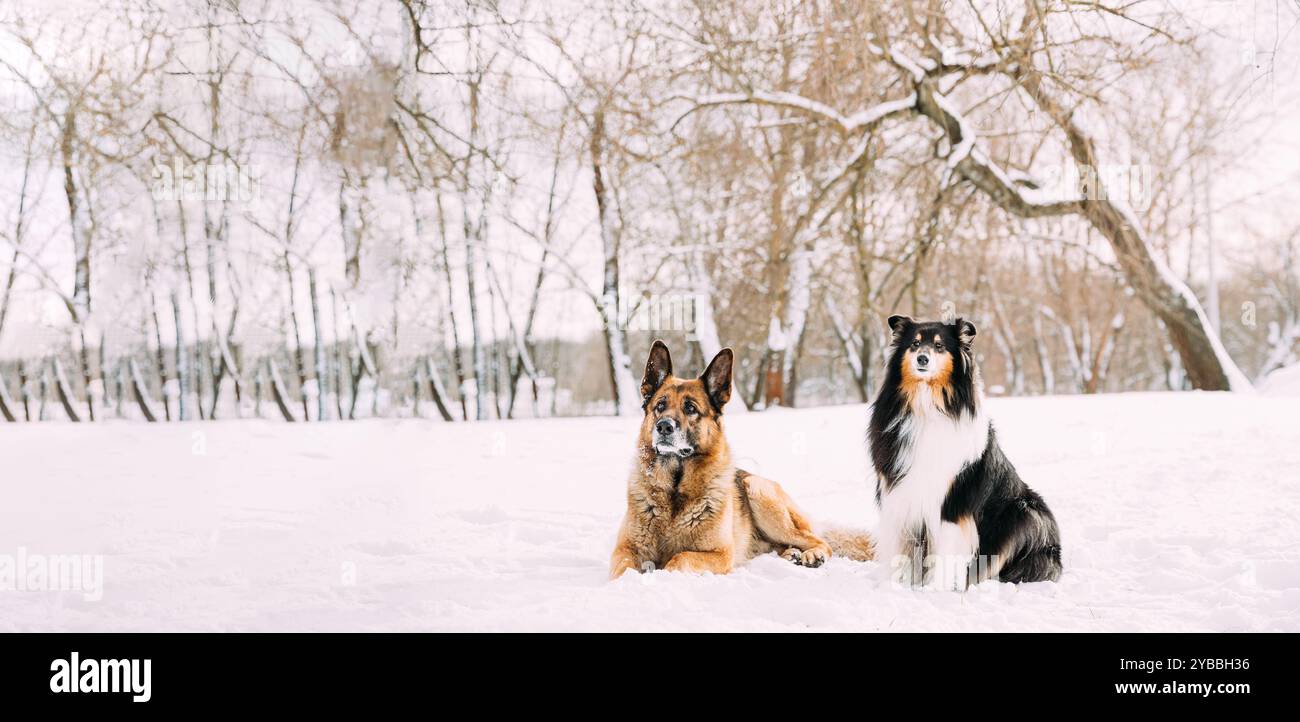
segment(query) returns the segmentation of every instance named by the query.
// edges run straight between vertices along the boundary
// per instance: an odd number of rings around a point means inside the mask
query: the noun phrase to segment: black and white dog
[[[1058,525],[1043,499],[1022,481],[998,445],[992,424],[984,412],[981,379],[970,347],[977,329],[960,318],[952,323],[914,321],[907,316],[891,316],[887,321],[894,334],[883,386],[872,406],[869,428],[870,452],[877,476],[876,497],[880,513],[877,558],[892,566],[897,582],[959,590],[990,577],[1009,582],[1057,580],[1062,571]]]

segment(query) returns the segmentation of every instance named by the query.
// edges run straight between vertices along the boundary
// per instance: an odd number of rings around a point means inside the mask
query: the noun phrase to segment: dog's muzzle
[[[694,454],[694,447],[687,442],[683,431],[678,423],[670,419],[661,419],[655,423],[655,440],[654,447],[656,452],[661,455],[672,456],[687,458]]]

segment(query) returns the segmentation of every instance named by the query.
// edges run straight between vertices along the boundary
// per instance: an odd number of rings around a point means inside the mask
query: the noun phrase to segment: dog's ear
[[[974,324],[959,317],[955,320],[953,324],[956,329],[960,343],[968,349],[977,333],[976,328]]]
[[[713,359],[700,377],[711,403],[720,415],[731,396],[732,378],[732,371],[734,356],[733,351],[729,348],[723,348]]]
[[[907,326],[913,323],[912,319],[905,315],[892,315],[887,320],[887,324],[891,331],[895,334],[901,333]]]
[[[650,351],[640,389],[643,399],[643,409],[655,392],[672,373],[672,362],[668,347],[662,340],[655,340]]]

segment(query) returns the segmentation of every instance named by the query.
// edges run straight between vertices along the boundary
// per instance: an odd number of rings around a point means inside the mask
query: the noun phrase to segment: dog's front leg
[[[725,574],[731,570],[733,562],[733,555],[730,549],[714,551],[692,551],[680,552],[672,557],[663,568],[668,571],[683,571],[699,573],[706,572],[717,574]]]
[[[643,571],[643,562],[654,558],[646,552],[645,545],[642,541],[645,537],[645,531],[630,508],[620,529],[617,541],[610,557],[610,580],[617,579],[630,570]]]
[[[629,570],[635,570],[640,571],[641,565],[636,554],[622,546],[618,546],[612,554],[610,565],[610,579],[612,580],[620,577]]]
[[[934,549],[930,559],[930,582],[932,586],[943,590],[964,591],[968,587],[971,564],[975,559],[979,546],[978,535],[973,519],[964,516],[956,522],[940,521],[934,540]]]
[[[897,524],[883,524],[879,537],[879,547],[877,558],[887,564],[892,583],[909,587],[919,587],[924,583],[927,569],[925,554],[930,543],[926,527],[921,523],[901,529]]]

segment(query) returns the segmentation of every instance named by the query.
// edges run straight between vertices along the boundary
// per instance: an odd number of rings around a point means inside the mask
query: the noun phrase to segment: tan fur
[[[822,530],[822,537],[837,555],[857,561],[870,561],[875,559],[876,551],[874,541],[870,536],[859,531],[831,528]]]
[[[778,483],[734,469],[720,414],[711,406],[704,384],[699,380],[683,380],[670,376],[652,393],[639,434],[637,460],[628,483],[627,508],[610,564],[610,578],[617,578],[629,570],[648,571],[655,569],[723,574],[756,555],[772,551],[797,564],[818,566],[832,556],[831,546],[813,532],[810,522]],[[654,449],[653,426],[659,418],[670,418],[689,427],[696,442],[697,452],[687,459],[657,456]],[[870,558],[871,540],[860,533],[849,547],[855,551],[851,558]],[[684,412],[688,399],[698,411],[694,415]],[[662,411],[655,411],[661,399],[666,402]]]
[[[902,364],[902,379],[901,388],[910,405],[914,408],[923,400],[922,394],[929,393],[934,404],[941,407],[945,404],[947,395],[952,393],[950,384],[953,365],[951,353],[937,353],[931,354],[935,364],[933,375],[927,378],[917,376],[911,361],[916,352],[908,349]],[[916,340],[920,340],[919,333]]]
[[[971,542],[971,546],[977,546],[977,541],[978,537],[975,522],[972,516],[967,515],[959,518],[956,523],[962,532],[963,538]]]

